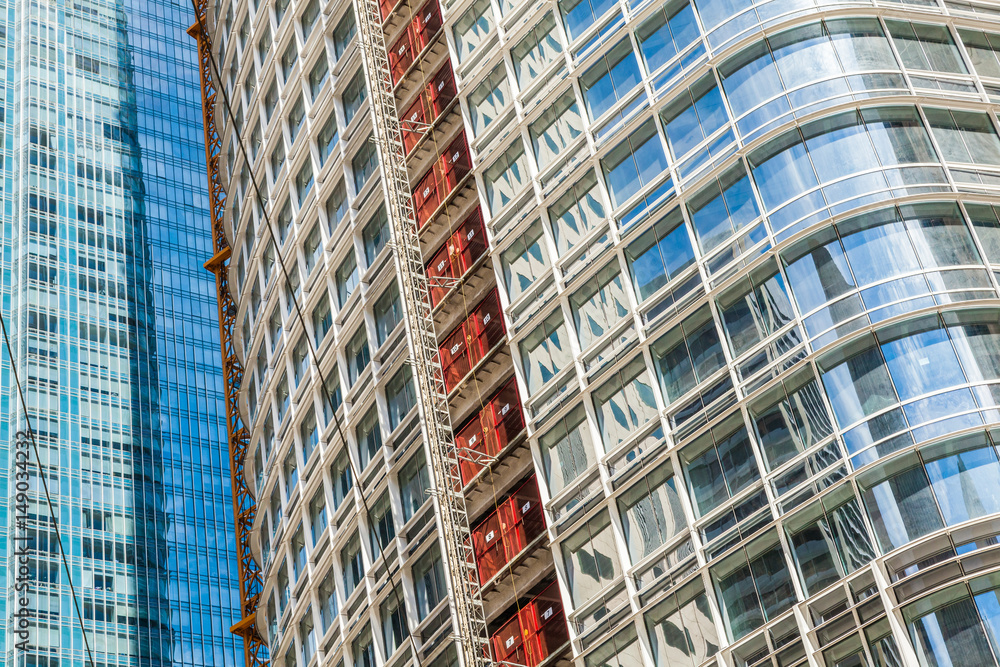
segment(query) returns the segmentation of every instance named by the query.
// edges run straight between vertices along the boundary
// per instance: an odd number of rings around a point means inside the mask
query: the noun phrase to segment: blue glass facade
[[[202,266],[212,252],[205,190],[204,143],[195,43],[185,33],[194,13],[186,2],[86,1],[70,3],[6,3],[3,16],[6,30],[4,121],[4,314],[11,328],[14,355],[47,472],[89,642],[97,665],[239,665],[243,653],[228,628],[239,618],[232,501],[218,353],[219,340],[214,279]],[[32,477],[28,510],[31,559],[29,650],[15,650],[8,627],[6,663],[27,666],[83,665],[88,660],[46,509],[39,502],[37,478]],[[25,422],[11,391],[9,368],[4,365],[3,442]],[[7,579],[7,612],[16,597]]]

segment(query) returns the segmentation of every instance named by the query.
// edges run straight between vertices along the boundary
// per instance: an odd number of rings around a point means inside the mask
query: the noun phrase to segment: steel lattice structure
[[[357,0],[358,31],[364,54],[364,66],[371,98],[374,133],[387,200],[386,206],[392,225],[406,330],[412,352],[419,407],[432,466],[443,539],[451,586],[451,603],[457,638],[463,652],[465,667],[486,667],[492,664],[485,614],[479,584],[451,419],[428,287],[428,280],[421,253],[417,221],[411,196],[406,161],[393,89],[392,76],[386,49],[378,0]]]
[[[268,647],[256,628],[255,617],[262,586],[261,570],[253,557],[250,546],[251,531],[257,508],[256,500],[248,488],[245,470],[245,461],[249,440],[249,434],[238,409],[238,398],[244,370],[236,352],[234,341],[237,309],[229,286],[228,271],[231,249],[222,223],[226,197],[219,170],[221,143],[214,117],[216,90],[212,74],[211,40],[206,27],[208,0],[196,0],[197,21],[187,32],[198,42],[199,66],[201,83],[207,170],[214,255],[204,266],[216,276],[220,341],[225,393],[227,426],[241,601],[241,620],[230,630],[243,638],[246,667],[259,667],[268,664]]]

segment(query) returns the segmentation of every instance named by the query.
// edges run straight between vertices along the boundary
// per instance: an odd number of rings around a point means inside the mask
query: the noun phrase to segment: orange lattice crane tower
[[[198,60],[201,83],[210,210],[214,255],[204,266],[216,276],[221,353],[223,368],[228,440],[234,508],[240,599],[241,620],[230,629],[243,638],[246,667],[260,667],[268,664],[267,647],[256,626],[255,615],[262,587],[261,572],[251,553],[250,544],[251,530],[257,508],[255,499],[247,486],[245,459],[250,437],[238,409],[238,395],[244,371],[235,349],[236,316],[237,310],[229,285],[228,270],[231,251],[223,226],[223,216],[226,198],[219,169],[221,142],[215,123],[216,88],[212,74],[212,47],[207,25],[208,0],[193,0],[197,20],[187,32],[198,42]]]

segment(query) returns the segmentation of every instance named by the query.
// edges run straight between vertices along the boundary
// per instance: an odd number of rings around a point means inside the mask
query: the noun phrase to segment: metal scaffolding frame
[[[221,144],[215,121],[216,88],[212,75],[212,44],[207,29],[208,0],[195,0],[197,22],[189,28],[188,34],[198,42],[198,60],[201,83],[211,224],[214,255],[204,266],[215,275],[218,301],[218,312],[233,500],[239,577],[241,619],[230,630],[244,639],[245,667],[262,667],[268,664],[268,649],[256,626],[255,616],[262,588],[261,571],[253,557],[250,546],[251,532],[257,509],[256,501],[247,485],[245,460],[249,444],[249,434],[238,409],[238,396],[244,373],[243,367],[236,353],[235,341],[237,308],[229,287],[228,272],[231,250],[223,225],[223,217],[227,195],[222,184],[219,163]]]
[[[387,201],[387,209],[394,233],[395,260],[400,274],[400,286],[407,336],[412,352],[418,402],[434,475],[435,490],[451,586],[451,602],[457,640],[462,650],[465,667],[487,667],[492,665],[485,614],[474,555],[447,395],[434,325],[427,277],[421,253],[417,221],[412,201],[404,148],[393,89],[393,81],[384,39],[379,0],[354,0],[373,117],[374,134]]]

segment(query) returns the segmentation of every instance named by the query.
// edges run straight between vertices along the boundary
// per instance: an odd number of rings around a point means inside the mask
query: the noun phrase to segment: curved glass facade
[[[909,2],[737,2],[726,0],[559,3],[554,27],[548,6],[492,6],[475,49],[455,66],[473,136],[470,141],[518,379],[574,655],[582,665],[894,665],[998,664],[997,553],[990,548],[1000,530],[996,430],[1000,421],[997,209],[992,206],[1000,180],[1000,138],[995,110],[1000,42],[995,3]],[[541,31],[547,38],[529,78],[518,67],[523,41]],[[454,2],[443,18],[461,17],[467,3]]]

